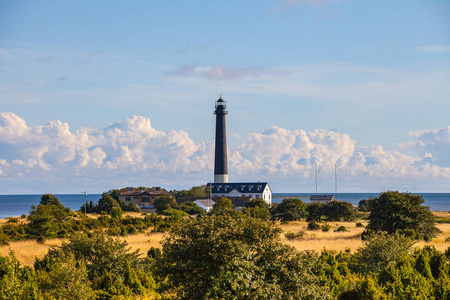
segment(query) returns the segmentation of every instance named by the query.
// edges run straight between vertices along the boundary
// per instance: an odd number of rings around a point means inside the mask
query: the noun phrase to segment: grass
[[[301,231],[306,232],[302,239],[288,240],[283,233],[281,237],[281,241],[301,251],[304,250],[311,250],[319,252],[325,248],[329,250],[343,251],[349,248],[351,251],[355,251],[357,248],[361,247],[363,243],[360,237],[365,227],[357,227],[355,222],[330,222],[326,223],[331,227],[329,231],[325,232],[321,230],[307,230],[307,221],[297,221],[279,225],[284,234],[290,232],[295,233]],[[341,226],[345,226],[348,231],[342,232],[333,232]],[[367,225],[367,221],[362,221],[363,225]]]
[[[442,212],[433,212],[433,215],[434,213],[436,223],[449,223],[450,225],[450,212],[444,212],[440,211]]]
[[[365,228],[356,226],[357,222],[360,222],[365,226],[369,223],[365,220],[359,220],[355,222],[327,222],[331,229],[327,232],[320,230],[307,230],[307,222],[303,221],[292,222],[285,224],[278,224],[282,230],[281,241],[295,248],[300,251],[305,250],[313,250],[319,252],[323,249],[341,251],[348,249],[353,252],[363,245],[360,237]],[[0,246],[0,255],[4,256],[13,250],[21,263],[27,265],[32,265],[36,257],[43,258],[50,248],[61,245],[64,240],[58,239],[52,239],[43,244],[38,244],[35,240],[30,240],[11,242],[9,246]],[[161,247],[160,241],[164,238],[165,233],[150,233],[150,229],[148,232],[119,238],[121,240],[126,240],[132,251],[139,249],[139,253],[144,256],[151,247]],[[450,223],[439,223],[435,225],[443,232],[429,243],[422,241],[416,243],[417,248],[426,245],[434,245],[438,251],[444,251],[449,247],[450,231]],[[450,212],[433,212],[438,217],[450,219]],[[287,239],[284,234],[289,233],[296,235],[302,231],[306,233],[300,234],[298,238],[291,240]],[[344,226],[348,230],[344,232],[333,232],[340,226]],[[9,219],[2,219],[0,224],[7,222]],[[136,216],[141,215],[138,213],[130,213],[130,215]]]

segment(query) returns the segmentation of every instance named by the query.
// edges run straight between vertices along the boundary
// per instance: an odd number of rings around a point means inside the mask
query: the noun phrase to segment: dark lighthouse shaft
[[[220,97],[216,102],[214,114],[216,115],[216,124],[215,147],[215,155],[214,178],[214,183],[228,183],[227,153],[226,132],[226,123],[225,116],[228,112],[226,110],[226,102]]]

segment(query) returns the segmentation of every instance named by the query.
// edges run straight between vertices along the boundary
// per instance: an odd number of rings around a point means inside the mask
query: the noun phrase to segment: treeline
[[[139,211],[139,207],[132,203],[127,205],[119,199],[116,189],[103,194],[97,203],[90,202],[83,205],[78,212],[72,212],[70,208],[64,207],[54,195],[50,194],[43,195],[38,206],[32,206],[29,215],[21,218],[10,218],[6,224],[0,227],[0,245],[5,245],[12,241],[27,239],[36,239],[40,242],[53,238],[67,238],[70,234],[80,231],[87,232],[95,230],[106,230],[112,236],[123,236],[142,232],[150,227],[155,231],[163,231],[173,226],[182,218],[191,215],[205,215],[205,211],[193,202],[177,203],[173,196],[159,196],[155,201],[156,214],[145,215],[145,217],[122,217],[124,211]],[[379,197],[361,201],[360,205],[366,212],[369,223],[362,235],[363,240],[379,231],[384,231],[390,233],[398,232],[414,239],[430,240],[440,232],[434,225],[435,219],[428,207],[422,206],[424,199],[419,195],[390,191],[381,193]],[[281,203],[270,206],[262,199],[256,198],[246,203],[242,211],[252,217],[267,220],[286,222],[307,219],[309,230],[328,229],[327,224],[318,224],[323,221],[355,221],[358,216],[358,211],[351,203],[343,201],[333,201],[326,204],[316,203],[306,204],[298,198],[284,198]],[[231,199],[220,198],[213,207],[212,214],[228,209],[234,209]],[[100,218],[93,218],[84,215],[84,212],[101,214]],[[190,192],[196,191],[200,193],[205,191],[203,187],[194,187]],[[158,215],[163,215],[169,218],[163,218]]]
[[[37,259],[32,267],[21,266],[14,254],[0,258],[0,299],[238,299],[441,299],[450,299],[450,248],[443,253],[430,246],[419,249],[412,248],[413,240],[398,233],[392,234],[381,232],[369,237],[362,247],[352,254],[348,251],[338,252],[324,250],[320,253],[309,251],[298,251],[282,243],[280,239],[281,230],[272,222],[254,218],[246,213],[228,209],[221,209],[210,215],[181,219],[178,226],[172,227],[169,235],[164,239],[161,250],[152,248],[145,257],[139,257],[137,252],[131,252],[126,243],[102,233],[79,233],[71,235],[68,242],[52,250],[43,259]]]
[[[0,227],[0,245],[6,245],[11,241],[15,241],[27,239],[34,239],[43,244],[47,239],[58,238],[67,238],[71,235],[78,232],[91,233],[95,231],[103,231],[112,236],[126,236],[130,234],[134,234],[141,233],[149,229],[155,232],[161,232],[166,231],[171,227],[178,222],[179,218],[173,217],[166,218],[155,214],[150,214],[144,213],[140,216],[133,217],[129,216],[123,217],[122,212],[122,208],[118,202],[107,194],[104,194],[97,204],[93,205],[95,212],[100,211],[101,215],[97,218],[90,217],[84,215],[84,205],[79,212],[72,212],[70,208],[66,207],[52,194],[46,194],[41,197],[39,205],[31,207],[29,215],[18,218],[10,218],[5,224]]]

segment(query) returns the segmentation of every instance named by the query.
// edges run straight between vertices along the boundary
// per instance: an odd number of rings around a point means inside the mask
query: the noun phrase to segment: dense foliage
[[[272,218],[283,221],[292,221],[299,220],[306,217],[307,212],[306,211],[306,205],[301,199],[297,198],[286,198],[272,210]]]
[[[428,207],[420,205],[424,203],[422,195],[414,195],[410,193],[401,193],[397,191],[389,191],[380,193],[378,197],[370,199],[368,203],[369,219],[369,224],[367,228],[374,231],[384,231],[390,233],[394,233],[398,231],[414,236],[417,235],[426,240],[430,239],[436,236],[439,231],[434,225],[434,217]]]
[[[163,243],[163,254],[157,261],[157,268],[160,276],[168,282],[167,288],[172,289],[180,299],[328,299],[328,294],[325,289],[319,286],[317,278],[311,272],[312,265],[305,255],[298,253],[291,248],[281,243],[279,239],[280,229],[269,223],[250,217],[245,214],[227,213],[222,212],[218,215],[214,214],[210,217],[199,217],[195,219],[186,219],[183,225],[174,229],[171,234]]]
[[[179,216],[165,218],[155,214],[146,214],[142,217],[122,217],[122,211],[115,200],[105,193],[96,206],[101,208],[104,213],[98,218],[93,218],[80,213],[75,213],[57,201],[56,197],[52,195],[52,202],[44,201],[40,203],[55,203],[53,204],[41,204],[31,207],[30,213],[27,219],[12,218],[0,228],[0,245],[4,245],[12,241],[28,239],[35,239],[39,242],[44,243],[47,239],[54,238],[68,238],[72,233],[81,232],[89,233],[93,231],[106,230],[109,235],[118,236],[125,236],[142,232],[150,228],[154,231],[166,231],[178,222]],[[110,217],[106,212],[110,210]]]

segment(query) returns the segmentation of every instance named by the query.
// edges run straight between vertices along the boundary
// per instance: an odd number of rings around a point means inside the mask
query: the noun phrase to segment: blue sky
[[[83,186],[99,192],[122,185],[124,173],[117,171],[122,168],[133,169],[127,185],[165,185],[169,188],[186,188],[203,183],[212,177],[210,144],[214,136],[213,104],[221,93],[229,105],[228,126],[231,162],[230,179],[268,180],[275,191],[305,191],[311,187],[311,165],[319,161],[325,175],[338,159],[344,176],[342,188],[349,191],[378,191],[388,189],[431,191],[449,191],[450,168],[450,3],[446,1],[281,0],[273,1],[0,1],[0,113],[0,186],[10,192],[21,192],[26,185],[29,192],[69,192]],[[141,155],[143,145],[118,144],[129,148],[129,156],[118,150],[117,141],[108,139],[108,128],[121,128],[130,137],[142,126],[156,131],[170,139],[170,132],[178,132],[178,152],[162,147],[158,155]],[[303,130],[312,144],[307,152],[297,151],[302,145],[286,142],[282,148],[256,153],[248,150],[267,139],[279,144],[285,135],[299,139]],[[89,139],[82,150],[77,142],[65,141],[59,134],[78,142],[84,138],[76,133],[90,127]],[[68,156],[59,160],[40,141],[45,140]],[[75,160],[83,155],[90,158],[86,164],[76,165]],[[361,154],[363,160],[359,169],[353,164]],[[51,120],[54,132],[42,130]],[[356,187],[352,176],[364,178]],[[323,139],[312,141],[321,129]],[[186,143],[192,146],[189,151],[182,147]],[[108,178],[98,178],[109,170]],[[173,153],[164,159],[162,153]],[[55,174],[54,180],[44,174]],[[134,125],[123,129],[131,121]],[[329,142],[340,140],[343,144]]]

